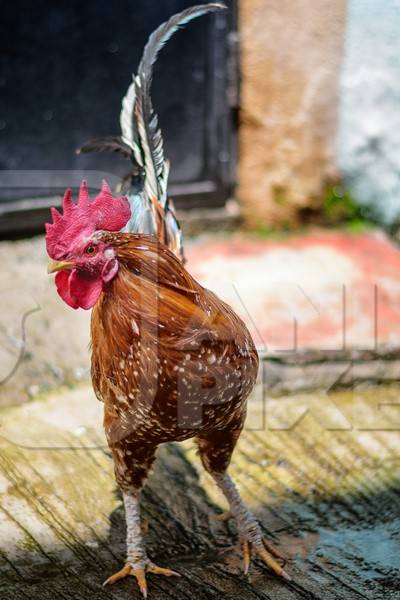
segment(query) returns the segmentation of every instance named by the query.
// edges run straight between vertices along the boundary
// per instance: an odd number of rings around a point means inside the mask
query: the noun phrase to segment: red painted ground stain
[[[222,261],[221,274],[223,279],[226,264],[226,272],[234,273],[235,281],[227,282],[240,288],[242,272],[234,270],[235,261],[240,257],[243,270],[243,259],[253,270],[252,261],[260,261],[260,257],[287,250],[298,251],[300,257],[304,255],[304,268],[306,269],[310,249],[318,251],[325,249],[337,254],[338,259],[344,258],[354,266],[354,279],[346,283],[345,300],[334,301],[330,311],[315,312],[310,319],[310,306],[306,312],[300,306],[296,326],[294,322],[295,315],[278,309],[286,304],[281,289],[265,288],[268,271],[260,274],[260,296],[254,300],[254,306],[246,304],[246,311],[239,305],[235,307],[246,321],[258,345],[264,344],[277,350],[309,347],[341,350],[343,343],[349,346],[371,349],[376,346],[394,343],[400,339],[400,250],[381,232],[373,232],[361,234],[316,230],[303,235],[280,240],[270,240],[234,238],[218,242],[202,242],[188,249],[188,269],[207,284],[207,263],[211,264],[217,258]],[[329,272],[335,265],[325,264],[324,277],[329,289]],[[303,317],[307,311],[307,318]]]

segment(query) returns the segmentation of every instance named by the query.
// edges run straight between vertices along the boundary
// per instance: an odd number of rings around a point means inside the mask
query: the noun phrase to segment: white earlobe
[[[113,279],[117,273],[119,267],[118,262],[116,258],[111,258],[105,265],[102,271],[101,275],[103,282],[107,283]]]

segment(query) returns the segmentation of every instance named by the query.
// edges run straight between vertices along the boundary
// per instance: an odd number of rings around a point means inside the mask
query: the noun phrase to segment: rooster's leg
[[[148,558],[144,544],[142,527],[140,517],[140,491],[143,481],[154,458],[154,453],[145,456],[138,451],[134,453],[134,445],[124,444],[124,452],[115,452],[115,446],[112,450],[115,463],[115,469],[117,481],[122,488],[127,530],[127,559],[124,567],[106,580],[103,585],[112,584],[128,576],[135,577],[144,598],[147,598],[147,587],[146,574],[150,573],[168,576],[179,576],[179,574],[169,569],[157,566]],[[126,490],[129,483],[130,490]]]
[[[123,494],[126,517],[127,529],[127,560],[124,567],[105,581],[103,585],[112,584],[123,578],[130,576],[135,576],[144,598],[147,598],[147,590],[146,573],[151,573],[169,576],[179,576],[179,574],[169,569],[159,567],[152,562],[147,556],[142,537],[142,533],[140,519],[139,500],[139,496],[125,493]]]
[[[243,501],[234,483],[226,471],[230,461],[231,455],[241,430],[240,426],[238,429],[211,432],[197,439],[201,459],[205,468],[210,474],[229,503],[229,512],[235,520],[242,545],[243,553],[244,572],[248,574],[252,553],[256,555],[278,575],[287,580],[291,580],[291,578],[277,561],[276,558],[286,562],[281,553],[265,540],[259,523]]]
[[[244,571],[247,575],[250,565],[252,548],[261,560],[266,564],[278,575],[288,580],[292,579],[275,559],[276,558],[285,561],[283,555],[268,542],[264,538],[259,523],[243,501],[233,481],[227,473],[210,472],[212,476],[229,503],[230,511],[235,519],[237,526],[243,550]]]

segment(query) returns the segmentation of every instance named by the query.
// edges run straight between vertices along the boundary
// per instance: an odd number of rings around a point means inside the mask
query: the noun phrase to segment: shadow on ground
[[[241,559],[233,524],[224,524],[214,520],[221,508],[211,502],[199,481],[197,473],[181,447],[172,445],[161,448],[156,468],[143,495],[143,516],[150,520],[146,541],[149,554],[158,564],[178,570],[183,577],[171,579],[149,576],[150,598],[154,600],[165,598],[186,599],[228,598],[234,600],[307,598],[311,599],[400,598],[400,551],[400,490],[396,487],[368,497],[362,493],[326,500],[322,498],[306,499],[299,495],[288,501],[259,507],[258,514],[267,536],[290,556],[288,571],[294,576],[294,583],[287,584],[279,580],[258,563],[253,564],[250,576],[246,578],[241,573]],[[0,598],[22,600],[26,598],[55,599],[102,599],[111,598],[126,600],[140,597],[133,577],[104,590],[100,583],[123,564],[125,549],[125,526],[121,498],[109,517],[110,529],[107,537],[91,543],[81,543],[78,526],[75,543],[65,534],[66,553],[57,549],[34,548],[34,555],[47,554],[32,561],[32,548],[23,549],[15,560],[7,554],[7,540],[2,540],[3,567],[0,582]],[[59,524],[58,540],[69,526],[67,521]],[[102,449],[102,457],[107,465],[110,460]],[[100,484],[95,493],[102,494],[103,488]],[[96,529],[96,514],[91,525]],[[22,521],[16,513],[15,518]]]

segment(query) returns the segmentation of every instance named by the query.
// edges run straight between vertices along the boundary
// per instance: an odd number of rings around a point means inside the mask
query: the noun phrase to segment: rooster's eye
[[[87,246],[87,247],[85,251],[85,253],[91,255],[89,254],[94,254],[95,250],[96,250],[95,247],[96,246],[91,245]]]

